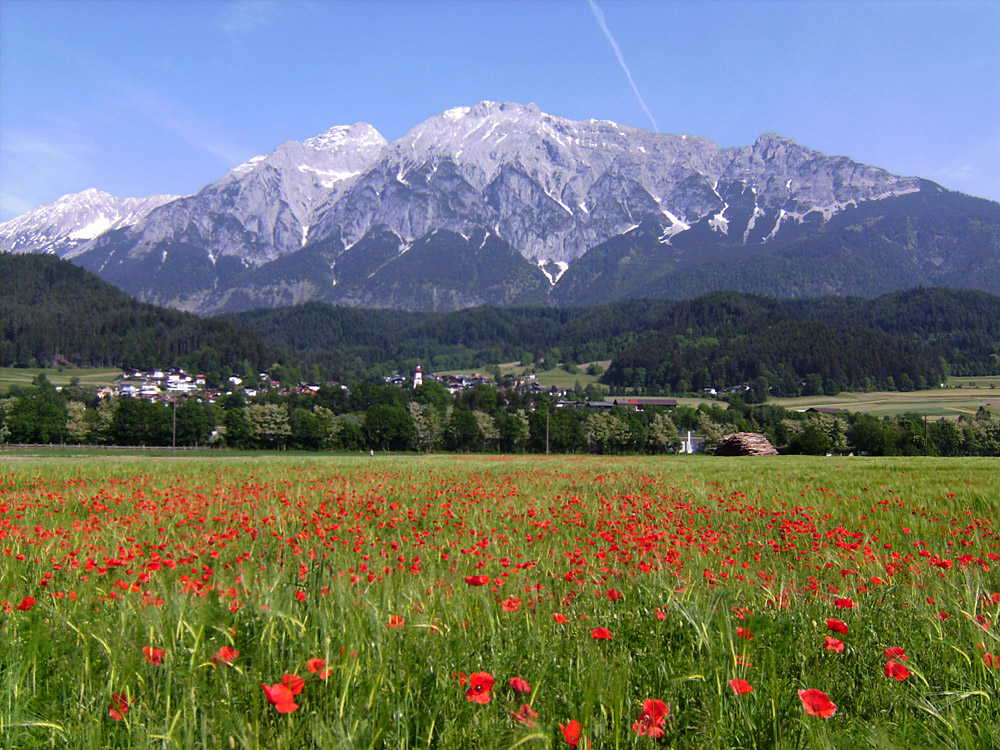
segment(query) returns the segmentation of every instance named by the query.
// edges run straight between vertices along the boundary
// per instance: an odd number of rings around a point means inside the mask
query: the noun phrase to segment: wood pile
[[[742,432],[725,436],[719,441],[714,455],[725,456],[768,455],[779,455],[777,451],[765,436],[759,433],[750,433]]]

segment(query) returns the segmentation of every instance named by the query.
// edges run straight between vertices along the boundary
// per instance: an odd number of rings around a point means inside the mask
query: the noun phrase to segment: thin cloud
[[[659,131],[658,126],[653,116],[644,101],[636,85],[622,53],[607,24],[604,15],[602,11],[594,0],[588,0],[589,4],[594,15],[604,33],[611,45],[634,93],[639,103],[649,118],[655,131]]]
[[[145,89],[124,85],[114,87],[120,98],[119,105],[142,117],[194,147],[212,155],[228,166],[242,162],[246,158],[247,150],[239,147],[219,125],[191,110],[183,104],[170,98]]]
[[[93,142],[77,130],[73,124],[52,117],[47,128],[37,132],[14,131],[5,133],[0,145],[0,221],[9,220],[59,196],[78,191],[90,172],[89,161],[96,151]]]

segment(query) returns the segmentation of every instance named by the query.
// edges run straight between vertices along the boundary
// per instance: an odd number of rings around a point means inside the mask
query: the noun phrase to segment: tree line
[[[363,380],[349,388],[325,386],[314,395],[268,393],[249,399],[237,391],[212,403],[195,398],[166,403],[123,397],[99,399],[93,391],[72,387],[57,390],[41,375],[30,388],[12,387],[0,402],[0,443],[84,444],[130,446],[210,446],[242,449],[523,453],[663,454],[678,451],[685,430],[703,437],[709,452],[727,433],[760,432],[785,453],[820,454],[858,452],[874,455],[1000,456],[1000,423],[984,410],[970,419],[926,421],[919,415],[877,418],[865,414],[794,413],[775,404],[751,404],[734,395],[713,404],[669,409],[651,406],[640,412],[618,406],[597,410],[585,407],[561,406],[546,394],[533,396],[483,385],[454,395],[434,380],[410,390]]]

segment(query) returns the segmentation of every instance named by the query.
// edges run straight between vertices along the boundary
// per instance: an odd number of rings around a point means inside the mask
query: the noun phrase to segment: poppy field
[[[0,746],[15,748],[812,748],[979,748],[1000,746],[1000,477],[995,460],[816,458],[385,457],[309,458],[273,457],[0,460]]]

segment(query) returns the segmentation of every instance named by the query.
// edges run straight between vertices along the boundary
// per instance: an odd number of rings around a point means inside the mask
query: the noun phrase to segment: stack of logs
[[[763,434],[742,432],[728,435],[719,440],[715,454],[721,456],[768,455],[778,455],[778,452]]]

